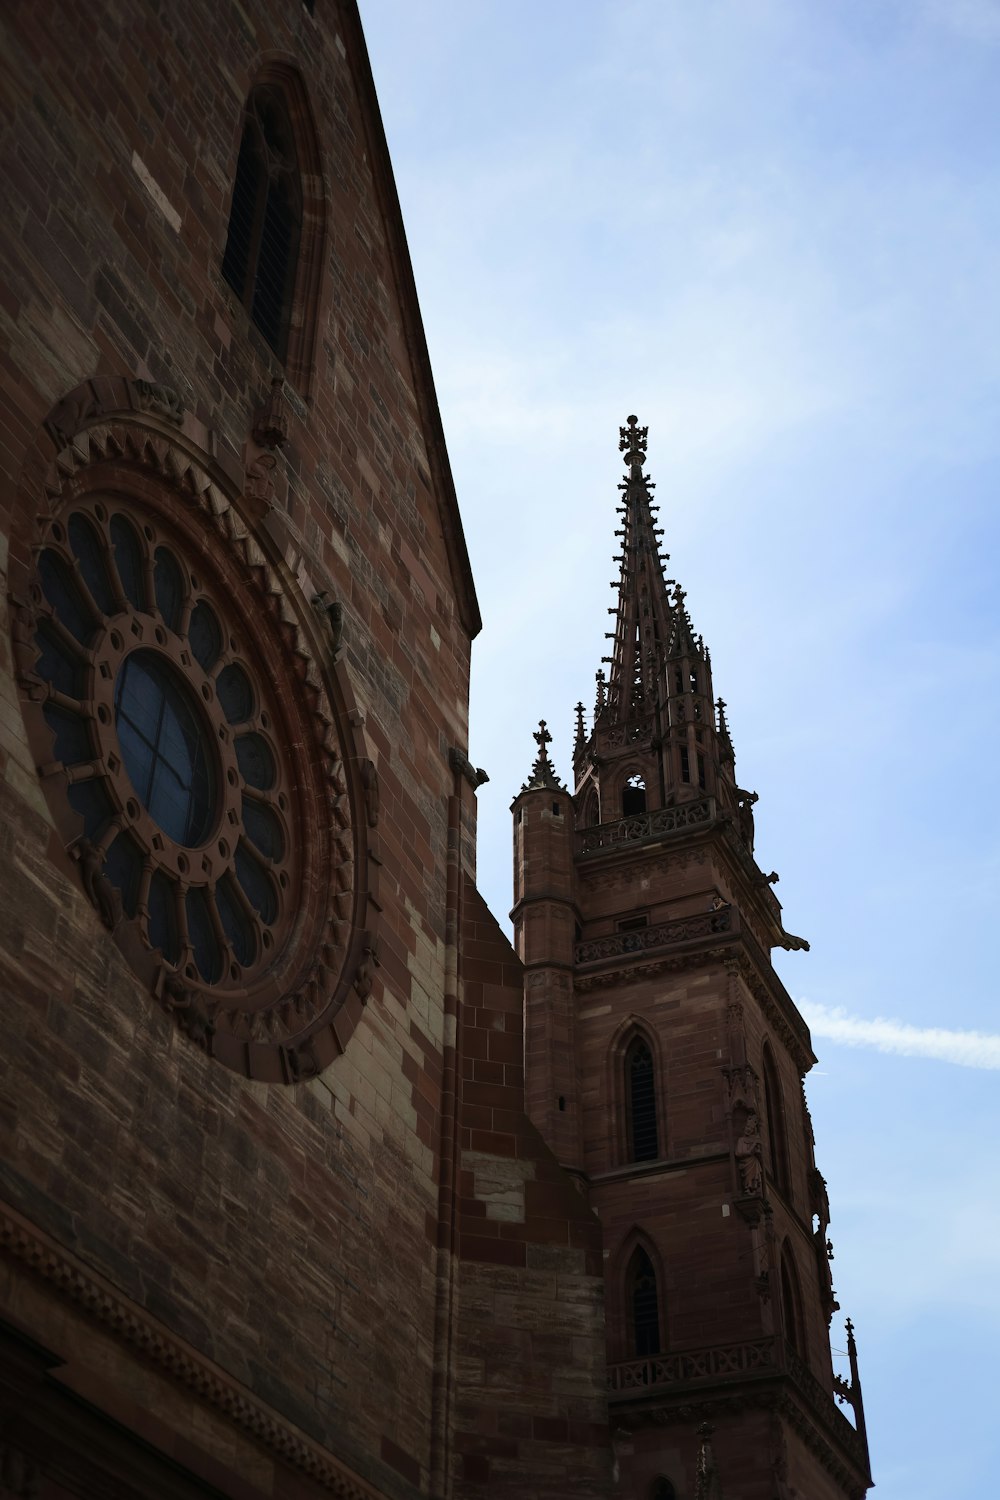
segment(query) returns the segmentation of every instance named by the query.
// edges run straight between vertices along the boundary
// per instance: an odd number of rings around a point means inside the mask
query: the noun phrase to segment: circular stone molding
[[[375,782],[327,618],[311,606],[303,559],[273,541],[280,528],[254,526],[189,432],[171,431],[178,410],[151,410],[141,382],[94,382],[97,399],[51,469],[30,535],[12,548],[11,571],[15,657],[28,736],[55,825],[87,895],[136,972],[188,1037],[225,1065],[259,1080],[294,1082],[314,1075],[344,1048],[370,990],[375,956]]]

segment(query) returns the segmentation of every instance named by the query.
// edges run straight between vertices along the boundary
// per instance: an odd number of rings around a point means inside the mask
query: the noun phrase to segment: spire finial
[[[533,732],[533,737],[538,747],[538,752],[528,779],[522,786],[522,792],[543,789],[566,790],[560,781],[549,759],[547,746],[552,742],[552,737],[547,728],[546,720],[540,719],[538,730]]]
[[[641,468],[645,461],[647,444],[648,427],[639,427],[637,417],[631,414],[627,419],[627,426],[620,428],[620,451],[625,454],[625,462],[630,468],[637,465]]]
[[[606,698],[605,689],[605,674],[603,668],[599,668],[596,673],[596,687],[595,718],[599,716],[605,705]]]
[[[575,750],[579,750],[584,745],[586,737],[584,718],[584,704],[579,700],[575,707],[576,720],[575,739]]]

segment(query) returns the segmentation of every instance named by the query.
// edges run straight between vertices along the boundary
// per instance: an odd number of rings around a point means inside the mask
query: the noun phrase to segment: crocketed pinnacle
[[[709,1423],[705,1422],[698,1427],[699,1449],[696,1466],[696,1481],[695,1494],[696,1500],[723,1500],[712,1442],[713,1428]]]
[[[686,605],[686,592],[679,584],[673,583],[673,619],[667,655],[671,657],[683,655],[700,656],[704,654],[704,644],[701,636],[696,636]]]
[[[626,723],[648,715],[656,703],[673,624],[662,563],[666,556],[660,549],[661,528],[655,525],[656,509],[650,494],[655,485],[644,475],[648,428],[639,426],[633,414],[620,430],[620,445],[629,475],[619,486],[624,496],[619,511],[624,524],[615,532],[621,539],[621,550],[615,560],[619,562],[618,599],[615,631],[607,633],[614,643],[612,656],[605,658],[610,667],[605,702],[597,706],[606,723]]]
[[[539,749],[529,777],[521,788],[522,792],[548,789],[566,792],[565,787],[558,777],[548,757],[548,747],[552,739],[544,719],[539,721],[539,729],[532,734]]]

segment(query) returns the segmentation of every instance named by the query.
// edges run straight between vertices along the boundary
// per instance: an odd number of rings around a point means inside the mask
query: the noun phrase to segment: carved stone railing
[[[623,818],[582,830],[578,836],[578,852],[584,855],[612,848],[640,843],[687,829],[711,823],[715,816],[714,798],[706,797],[667,808]]]
[[[833,1398],[799,1356],[782,1339],[764,1338],[748,1342],[660,1354],[607,1366],[607,1388],[612,1404],[645,1396],[668,1395],[672,1387],[783,1377],[790,1379],[815,1420],[865,1474],[869,1464],[866,1441],[837,1406]]]
[[[577,964],[582,964],[642,953],[688,941],[709,939],[717,935],[730,934],[738,930],[738,919],[732,907],[723,905],[720,909],[678,918],[663,923],[616,933],[575,944],[574,959]]]
[[[661,1354],[610,1366],[607,1373],[607,1385],[610,1394],[638,1393],[642,1390],[701,1380],[715,1381],[729,1377],[741,1378],[749,1374],[773,1373],[777,1370],[774,1339],[761,1339],[743,1343]]]

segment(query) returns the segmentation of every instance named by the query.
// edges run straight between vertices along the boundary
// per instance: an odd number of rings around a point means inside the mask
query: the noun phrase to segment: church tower
[[[532,1119],[600,1216],[604,1239],[609,1407],[622,1495],[630,1500],[861,1500],[871,1483],[853,1331],[847,1324],[850,1378],[833,1373],[829,1329],[834,1311],[825,1183],[816,1166],[803,1078],[814,1061],[807,1027],[771,964],[770,951],[809,946],[785,931],[772,875],[763,874],[754,857],[754,793],[739,786],[724,702],[715,699],[710,654],[691,619],[682,587],[666,577],[652,484],[645,474],[647,431],[630,415],[619,444],[625,460],[611,653],[599,673],[592,726],[578,704],[571,795],[552,767],[544,722],[532,771],[514,802],[515,944],[525,967],[525,1087]]]

